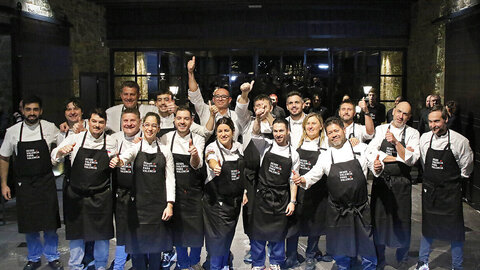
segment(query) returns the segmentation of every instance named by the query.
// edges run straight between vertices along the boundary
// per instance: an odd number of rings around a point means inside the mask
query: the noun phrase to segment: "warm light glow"
[[[371,86],[363,86],[364,94],[367,95],[368,95],[369,91],[374,87]]]
[[[170,86],[169,89],[172,94],[175,95],[178,93],[179,87],[177,86]]]

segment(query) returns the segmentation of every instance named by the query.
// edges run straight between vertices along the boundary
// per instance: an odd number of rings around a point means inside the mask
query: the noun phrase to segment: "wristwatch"
[[[294,203],[292,204],[297,205],[297,201],[295,200],[291,200],[290,203]]]

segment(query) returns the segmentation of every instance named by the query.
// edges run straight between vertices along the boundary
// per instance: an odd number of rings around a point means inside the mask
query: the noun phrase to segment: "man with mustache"
[[[467,138],[456,132],[447,128],[448,114],[442,105],[435,105],[431,110],[428,116],[430,132],[424,133],[420,139],[420,152],[424,167],[422,194],[422,234],[419,253],[419,261],[416,269],[423,270],[429,270],[428,261],[431,250],[431,245],[434,239],[447,241],[451,242],[452,269],[463,269],[463,247],[465,239],[465,233],[462,198],[462,186],[464,179],[469,177],[474,167],[473,153]]]
[[[54,163],[63,162],[64,157],[70,154],[72,166],[70,180],[65,191],[65,199],[64,203],[65,213],[65,225],[66,239],[70,241],[70,252],[69,267],[73,270],[83,269],[82,260],[84,253],[84,241],[95,241],[94,248],[95,267],[99,269],[106,268],[108,257],[109,239],[113,238],[113,197],[110,182],[110,170],[109,166],[110,158],[116,155],[117,147],[117,141],[105,132],[107,117],[103,109],[98,108],[93,110],[89,117],[87,130],[68,137],[52,151],[51,156]]]
[[[41,265],[41,257],[43,252],[51,269],[64,269],[59,259],[57,228],[60,228],[59,210],[55,180],[52,170],[52,163],[50,159],[50,145],[56,141],[59,131],[53,123],[40,119],[42,112],[42,100],[35,96],[23,99],[23,108],[24,120],[7,129],[4,141],[0,149],[0,166],[2,195],[7,200],[11,200],[11,191],[7,184],[7,180],[10,156],[15,155],[13,166],[16,173],[16,182],[18,231],[25,234],[28,252],[27,257],[28,261],[23,270],[38,269]],[[43,231],[44,244],[42,244],[39,231]]]
[[[358,104],[362,111],[365,117],[365,126],[360,124],[354,123],[355,109],[355,104],[349,99],[345,99],[340,103],[338,114],[344,125],[345,129],[345,133],[348,139],[355,145],[361,142],[363,143],[373,138],[374,132],[374,123],[369,113],[369,109],[364,99],[360,100]]]
[[[361,143],[354,146],[347,140],[342,120],[332,116],[325,123],[326,130],[330,147],[320,155],[317,162],[309,172],[302,176],[295,174],[292,180],[298,185],[307,189],[321,179],[323,175],[327,175],[327,187],[329,195],[329,204],[326,215],[327,230],[326,234],[327,246],[327,253],[332,254],[339,270],[351,269],[351,261],[359,255],[362,259],[362,269],[367,270],[375,269],[377,262],[373,240],[371,236],[370,211],[367,188],[367,177],[368,167],[372,168],[372,164],[368,163],[366,156],[367,144]]]
[[[375,224],[374,229],[374,239],[377,252],[378,264],[377,269],[382,269],[386,266],[385,253],[385,246],[396,248],[397,269],[408,269],[408,254],[411,236],[411,208],[412,186],[410,171],[419,158],[420,154],[419,147],[419,134],[417,130],[406,125],[411,116],[411,107],[408,102],[402,101],[393,109],[393,120],[389,123],[377,126],[374,139],[369,143],[369,161],[375,165],[375,177],[373,182],[371,195],[373,219]]]

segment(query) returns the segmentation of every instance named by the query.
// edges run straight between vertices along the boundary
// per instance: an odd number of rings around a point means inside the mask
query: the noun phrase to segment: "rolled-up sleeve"
[[[210,112],[209,107],[206,103],[205,105],[201,92],[199,87],[196,91],[188,91],[188,96],[190,101],[194,105],[196,112],[198,115],[200,119],[201,124],[205,126],[208,121]]]

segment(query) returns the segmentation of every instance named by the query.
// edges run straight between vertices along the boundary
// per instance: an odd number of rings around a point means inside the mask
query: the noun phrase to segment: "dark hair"
[[[254,102],[254,105],[256,101],[260,100],[264,100],[269,102],[270,106],[272,106],[273,105],[271,100],[270,97],[265,94],[260,94],[258,95],[254,98],[253,104]]]
[[[91,119],[92,115],[95,114],[97,115],[106,121],[107,121],[107,116],[105,110],[102,108],[94,108],[90,113],[88,119]]]
[[[123,117],[124,114],[135,114],[138,118],[138,119],[142,118],[140,117],[140,113],[138,109],[136,108],[125,108],[125,111],[124,109],[121,115]]]
[[[23,99],[23,108],[25,108],[27,104],[37,103],[39,106],[41,110],[42,108],[42,99],[35,95],[31,95]]]
[[[430,109],[430,110],[429,114],[433,112],[440,111],[442,115],[441,115],[444,120],[447,120],[448,118],[448,113],[444,107],[445,106],[443,106],[439,104],[438,104],[434,106]]]
[[[398,102],[402,102],[407,100],[401,95],[399,95],[394,99],[400,98],[400,101]]]
[[[155,98],[156,96],[155,101],[157,97],[158,98],[159,95],[171,95],[169,96],[173,98],[174,94],[173,96],[173,93],[169,90],[163,89],[165,90],[162,90],[156,93]]]
[[[446,107],[450,108],[453,114],[454,113],[456,112],[456,102],[453,100],[448,101],[446,103]]]
[[[345,99],[347,100],[343,100],[340,104],[339,107],[340,109],[341,105],[346,104],[350,104],[355,108],[356,105],[355,105],[351,99]]]
[[[145,116],[143,117],[142,122],[143,124],[147,118],[151,116],[155,117],[157,122],[157,124],[161,125],[160,124],[160,117],[157,113],[151,112],[147,112]]]
[[[217,121],[215,125],[215,132],[216,132],[219,125],[224,124],[228,126],[229,126],[233,133],[235,130],[235,128],[234,123],[231,118],[227,117],[223,117],[218,120]]]
[[[287,99],[292,96],[299,96],[303,101],[303,97],[301,93],[297,91],[292,91],[287,94]]]
[[[124,81],[124,83],[123,81],[121,85],[121,89],[123,92],[123,88],[126,87],[133,88],[137,90],[137,94],[138,93],[140,92],[140,88],[138,84],[134,81]]]
[[[340,118],[336,117],[329,117],[325,122],[325,129],[329,126],[333,124],[335,124],[341,127],[342,128],[344,128],[344,124],[342,120]]]
[[[288,131],[289,129],[289,123],[286,119],[282,118],[277,118],[273,121],[272,126],[279,123],[284,124],[286,127]]]
[[[191,114],[189,115],[192,116],[192,112],[188,106],[186,105],[180,105],[179,107],[178,105],[177,111],[176,109],[175,115],[180,111],[187,111]]]
[[[64,111],[65,111],[69,108],[67,108],[69,103],[71,103],[76,107],[83,111],[83,109],[80,99],[79,99],[75,97],[72,97],[68,99],[64,102]]]

